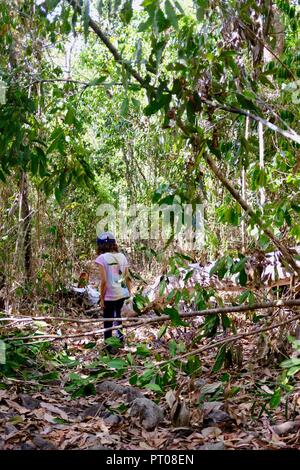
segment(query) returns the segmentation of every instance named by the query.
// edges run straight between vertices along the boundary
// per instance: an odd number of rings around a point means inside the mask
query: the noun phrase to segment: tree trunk
[[[21,201],[22,228],[23,232],[24,250],[24,261],[25,277],[26,283],[30,282],[32,278],[32,235],[31,231],[32,227],[31,222],[31,217],[32,219],[29,203],[29,189],[27,173],[23,172],[21,178],[21,190],[22,194]]]

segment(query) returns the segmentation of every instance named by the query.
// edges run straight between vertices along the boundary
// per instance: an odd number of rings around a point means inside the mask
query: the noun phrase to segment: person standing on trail
[[[103,310],[104,322],[104,329],[114,326],[112,320],[105,321],[106,318],[115,318],[117,319],[121,317],[121,312],[125,299],[129,298],[131,294],[131,281],[128,269],[128,261],[124,254],[120,252],[114,235],[110,232],[103,232],[97,239],[97,252],[98,256],[95,261],[99,266],[100,272],[100,305]],[[105,341],[112,336],[112,330],[103,332]],[[121,330],[117,330],[117,335],[121,342],[125,341]],[[108,344],[106,348],[108,352],[114,352],[114,348]],[[116,326],[121,325],[121,321],[117,321]]]

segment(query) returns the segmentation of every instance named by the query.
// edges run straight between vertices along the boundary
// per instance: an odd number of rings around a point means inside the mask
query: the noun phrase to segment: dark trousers
[[[109,328],[115,325],[113,325],[114,322],[116,327],[117,326],[121,325],[122,321],[105,321],[106,318],[115,318],[117,319],[121,317],[121,310],[125,300],[124,298],[114,301],[109,301],[105,300],[104,303],[104,309],[103,313],[104,319],[104,328]],[[105,340],[111,337],[112,335],[113,330],[109,330],[111,331],[105,331],[104,334],[104,338]],[[119,330],[117,330],[117,334],[120,340],[123,340],[123,333]]]

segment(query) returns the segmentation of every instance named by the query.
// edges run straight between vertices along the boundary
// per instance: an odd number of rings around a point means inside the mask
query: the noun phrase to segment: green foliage
[[[15,333],[15,341],[8,342],[5,337],[0,338],[6,345],[5,356],[5,363],[0,365],[0,376],[5,377],[12,377],[31,380],[39,380],[39,382],[56,380],[58,376],[56,372],[48,374],[48,362],[55,360],[55,355],[54,351],[51,351],[51,344],[46,342],[35,345],[26,345],[22,339],[23,333]]]
[[[300,358],[296,357],[294,357],[289,359],[285,360],[281,363],[281,367],[285,369],[286,374],[287,378],[292,377],[300,371]],[[300,350],[300,341],[295,339],[295,338],[290,337],[289,340],[290,341],[292,345],[294,350],[299,352]]]
[[[217,274],[219,279],[223,279],[227,275],[232,275],[238,273],[238,278],[237,276],[238,281],[241,286],[245,286],[247,282],[247,275],[245,269],[247,258],[243,255],[240,254],[240,259],[234,260],[230,255],[226,255],[219,259],[210,270],[210,276]]]
[[[76,398],[94,395],[96,395],[96,391],[95,386],[92,380],[88,377],[84,377],[78,374],[73,373],[70,374],[68,382],[66,383],[65,390],[70,393],[72,398]]]

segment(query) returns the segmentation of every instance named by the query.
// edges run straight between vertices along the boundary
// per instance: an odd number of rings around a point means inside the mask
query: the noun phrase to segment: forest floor
[[[215,357],[214,349],[201,354],[201,368],[190,376],[186,371],[176,369],[176,386],[171,384],[154,391],[146,387],[134,388],[161,407],[164,412],[164,419],[153,431],[147,431],[138,419],[130,416],[130,405],[121,393],[115,393],[111,390],[97,391],[97,384],[107,380],[116,385],[128,386],[132,370],[121,362],[125,358],[130,363],[134,357],[135,370],[138,376],[143,376],[147,361],[168,358],[170,353],[170,341],[176,339],[177,344],[189,344],[191,338],[188,328],[169,328],[165,335],[157,339],[158,328],[140,327],[127,334],[125,345],[116,356],[110,357],[104,353],[102,338],[92,343],[88,338],[81,338],[26,346],[34,352],[30,360],[24,358],[25,347],[15,348],[10,360],[15,363],[15,370],[22,369],[22,379],[18,373],[2,379],[0,390],[0,449],[180,449],[300,449],[300,423],[297,419],[300,403],[300,385],[296,386],[286,399],[281,398],[273,410],[269,405],[281,371],[279,366],[266,366],[254,358],[253,340],[243,340],[243,363],[212,374]],[[183,426],[174,417],[174,406],[170,410],[170,391],[175,389],[177,412],[183,410],[189,415]],[[64,324],[64,334],[78,333],[78,327]],[[143,344],[138,355],[135,347]],[[85,325],[80,331],[91,328]],[[292,421],[290,424],[278,425]]]

